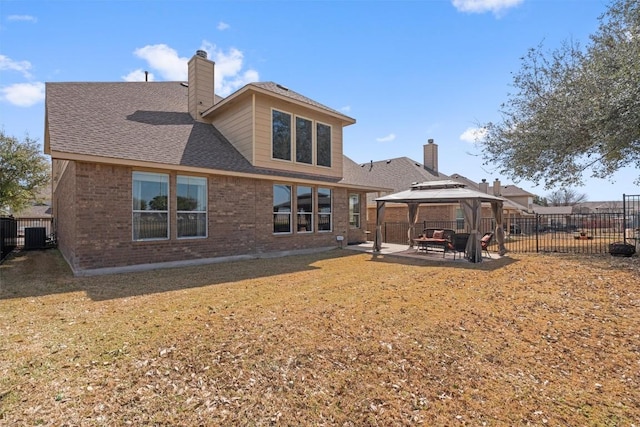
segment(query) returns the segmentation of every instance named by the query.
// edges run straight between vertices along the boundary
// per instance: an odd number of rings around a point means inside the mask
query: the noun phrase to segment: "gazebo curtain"
[[[498,244],[499,249],[499,253],[502,257],[506,252],[504,231],[503,224],[503,202],[491,202],[492,212],[496,222],[495,234],[496,240]]]
[[[382,245],[382,225],[384,222],[385,201],[377,201],[376,218],[376,229],[374,239],[374,245],[373,250],[377,252],[381,251]]]
[[[407,234],[409,244],[410,248],[414,248],[414,243],[413,239],[415,227],[416,222],[418,217],[419,203],[415,202],[410,202],[412,203],[408,203],[408,216],[409,228]]]
[[[466,199],[459,202],[463,210],[465,220],[471,229],[465,252],[465,257],[472,262],[482,262],[482,251],[479,232],[481,215],[481,199]]]

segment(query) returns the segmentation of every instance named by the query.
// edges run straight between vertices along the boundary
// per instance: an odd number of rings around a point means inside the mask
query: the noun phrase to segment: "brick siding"
[[[348,189],[333,187],[333,231],[280,235],[273,235],[273,182],[261,179],[208,175],[208,237],[180,239],[176,237],[176,203],[169,203],[169,218],[170,236],[169,240],[145,241],[132,241],[132,173],[134,169],[127,167],[79,162],[71,162],[55,191],[54,215],[58,223],[59,248],[74,270],[81,270],[220,257],[338,246],[336,235],[345,235],[345,241],[365,241],[365,223],[358,229],[349,229],[348,216]],[[170,200],[175,198],[177,172],[169,172]]]

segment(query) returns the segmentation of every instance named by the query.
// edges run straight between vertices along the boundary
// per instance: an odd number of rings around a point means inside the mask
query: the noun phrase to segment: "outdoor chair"
[[[481,239],[481,244],[482,250],[486,252],[488,257],[491,258],[491,255],[488,249],[489,244],[490,245],[493,238],[494,234],[493,232],[486,232]]]
[[[470,234],[468,233],[456,233],[453,240],[453,247],[454,261],[456,258],[456,253],[460,253],[464,255]]]

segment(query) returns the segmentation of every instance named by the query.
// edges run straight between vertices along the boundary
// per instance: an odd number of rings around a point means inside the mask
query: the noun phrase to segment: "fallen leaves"
[[[640,272],[637,259],[567,256],[517,256],[476,266],[386,258],[373,261],[370,256],[342,251],[273,260],[258,260],[134,274],[74,279],[64,270],[50,269],[57,262],[38,258],[56,256],[54,251],[30,253],[20,267],[9,262],[3,273],[0,318],[0,424],[142,425],[456,425],[509,425],[520,424],[579,425],[630,425],[640,418],[640,332]],[[48,293],[39,278],[32,296],[18,268],[29,268],[32,278],[42,264],[56,289]]]

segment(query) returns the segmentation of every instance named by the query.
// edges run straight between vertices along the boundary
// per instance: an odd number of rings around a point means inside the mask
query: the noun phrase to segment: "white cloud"
[[[486,133],[486,128],[468,128],[460,135],[459,139],[466,142],[475,143],[480,142],[485,139]]]
[[[137,69],[122,77],[123,80],[129,82],[140,82],[145,81],[145,70],[139,69]],[[147,77],[147,81],[154,81],[154,74],[149,72]]]
[[[395,140],[396,139],[396,135],[392,133],[384,137],[376,138],[376,141],[379,142],[390,142]]]
[[[462,12],[477,13],[492,12],[497,14],[509,8],[514,7],[522,3],[525,0],[452,0],[452,4],[457,10]]]
[[[345,113],[349,113],[351,110],[351,106],[349,105],[345,106],[344,106],[339,110]]]
[[[222,21],[218,23],[217,28],[219,31],[223,31],[229,29],[230,27],[230,25]]]
[[[35,82],[33,83],[20,83],[0,88],[1,99],[20,107],[29,107],[45,100],[45,85],[41,82]]]
[[[35,23],[37,22],[37,18],[33,16],[27,15],[11,15],[7,17],[8,22],[9,21],[16,21],[31,22]]]
[[[179,81],[187,81],[187,66],[188,58],[179,56],[175,50],[164,44],[157,45],[149,45],[135,50],[134,54],[147,62],[150,67],[155,69],[164,78],[168,80]]]
[[[26,78],[30,78],[32,75],[28,72],[31,68],[31,63],[28,61],[15,61],[4,55],[0,55],[0,70],[4,70],[15,71],[20,72]]]
[[[226,96],[244,85],[259,80],[259,75],[257,71],[252,69],[243,71],[244,54],[236,48],[231,48],[226,52],[220,49],[215,45],[205,41],[200,48],[207,52],[209,59],[215,62],[214,81],[216,93],[221,96]],[[155,70],[164,80],[186,81],[188,77],[187,65],[189,58],[179,56],[174,49],[164,44],[150,45],[135,50],[134,54],[147,62],[150,68]],[[141,77],[140,81],[144,80],[144,73],[140,74],[140,70],[136,70],[123,77],[123,79],[134,79]]]

